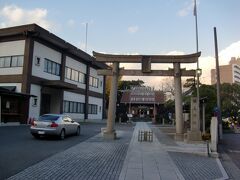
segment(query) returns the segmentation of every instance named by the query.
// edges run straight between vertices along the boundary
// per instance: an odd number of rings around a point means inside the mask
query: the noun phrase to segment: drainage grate
[[[141,141],[145,141],[152,142],[153,140],[153,132],[152,131],[140,130],[138,132],[138,141],[143,142]]]

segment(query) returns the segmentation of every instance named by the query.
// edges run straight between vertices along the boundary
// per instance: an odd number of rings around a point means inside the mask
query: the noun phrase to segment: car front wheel
[[[32,134],[33,137],[37,139],[39,139],[41,137],[37,134]]]
[[[63,140],[65,139],[65,130],[63,128],[60,133],[60,139]]]
[[[77,136],[81,135],[80,134],[80,127],[78,127],[76,133]]]

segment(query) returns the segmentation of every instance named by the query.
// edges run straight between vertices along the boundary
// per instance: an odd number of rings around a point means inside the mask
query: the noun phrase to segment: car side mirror
[[[71,123],[74,123],[74,120],[72,120]]]

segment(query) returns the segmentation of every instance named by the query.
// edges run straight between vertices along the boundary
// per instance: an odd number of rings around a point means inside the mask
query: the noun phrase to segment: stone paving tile
[[[223,177],[223,175],[220,169],[216,160],[217,159],[202,156],[185,153],[173,152],[168,152],[170,156],[173,160],[183,176],[187,180],[193,180],[191,179],[197,180],[201,180],[218,179]]]
[[[147,141],[139,142],[138,139],[138,134],[139,130],[149,131],[150,129],[147,123],[142,122],[138,122],[135,127],[134,130],[131,142],[130,143],[126,158],[124,162],[123,168],[121,172],[119,180],[134,180],[132,179],[141,180],[163,180],[161,179],[178,180],[183,179],[182,176],[175,165],[170,157],[167,152],[165,152],[161,145],[155,136],[153,136],[153,142],[145,142]],[[140,164],[133,168],[133,163]]]
[[[68,149],[65,151],[57,154],[36,164],[13,176],[9,178],[11,180],[32,179],[36,180],[41,179],[55,179],[59,180],[63,179],[65,180],[69,179],[74,180],[74,179],[83,180],[113,180],[118,179],[121,171],[122,167],[127,151],[131,136],[131,132],[126,132],[128,133],[123,133],[120,139],[113,141],[106,141],[99,135]]]
[[[162,133],[159,127],[150,126],[151,128],[151,129],[160,143],[165,145],[172,146],[177,146],[177,143],[170,137],[164,133]]]

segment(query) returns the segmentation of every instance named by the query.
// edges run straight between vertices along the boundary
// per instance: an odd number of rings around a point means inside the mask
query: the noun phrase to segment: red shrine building
[[[132,87],[132,89],[124,91],[121,99],[121,103],[125,104],[128,108],[128,114],[132,114],[132,117],[139,118],[152,118],[154,122],[155,118],[156,120],[156,115],[160,113],[161,108],[165,101],[165,96],[163,92],[161,91],[155,91],[153,88],[149,87]]]

